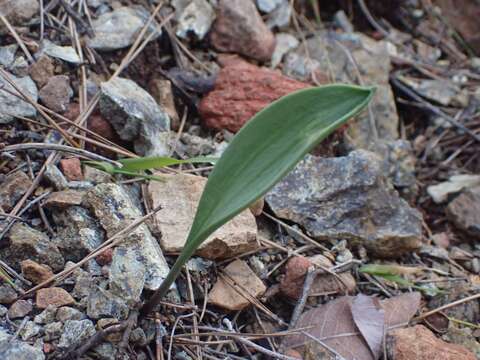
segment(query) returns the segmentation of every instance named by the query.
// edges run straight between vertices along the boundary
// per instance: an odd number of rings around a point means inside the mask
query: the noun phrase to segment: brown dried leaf
[[[365,337],[377,338],[373,335],[378,334],[378,314],[371,309],[367,311],[375,318],[372,331],[366,323],[368,318],[363,319],[357,312],[372,306],[366,299],[360,299],[354,307],[354,300],[359,297],[368,298],[373,302],[379,301],[375,298],[360,295],[356,297],[344,296],[302,314],[297,324],[297,328],[310,328],[306,332],[320,342],[330,347],[347,360],[376,360],[369,347],[374,347],[375,356],[378,356],[378,340],[369,339],[370,346]],[[388,328],[405,324],[413,317],[420,304],[420,293],[409,293],[379,302],[380,307],[384,310],[384,327]],[[304,351],[314,348],[315,341],[311,338],[300,333],[287,336],[284,340],[284,348],[293,348]],[[357,319],[363,328],[359,331],[352,314],[352,305],[355,310]],[[382,335],[380,343],[384,340]]]

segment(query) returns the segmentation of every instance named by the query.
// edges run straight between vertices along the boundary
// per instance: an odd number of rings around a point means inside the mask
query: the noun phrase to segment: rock
[[[63,306],[58,309],[56,313],[56,320],[62,322],[62,323],[67,321],[68,320],[83,320],[87,316],[80,311],[74,308],[66,306]]]
[[[126,191],[119,184],[98,184],[86,194],[86,203],[92,211],[105,230],[108,237],[110,237],[126,227],[132,222],[140,218],[141,214],[139,210],[134,204]],[[156,290],[165,278],[169,271],[169,267],[164,258],[161,250],[156,239],[154,238],[146,225],[142,224],[125,237],[122,243],[114,252],[112,261],[116,262],[115,256],[121,256],[122,252],[118,249],[123,248],[127,251],[131,250],[136,251],[141,255],[141,260],[146,271],[145,288],[152,290]],[[130,277],[135,278],[137,274],[128,274]]]
[[[252,1],[236,0],[220,0],[217,16],[210,35],[212,44],[217,50],[224,52],[233,52],[261,61],[267,61],[271,58],[275,45],[275,38],[273,34],[266,26]]]
[[[480,185],[464,191],[448,204],[446,211],[447,217],[460,229],[477,238],[480,237]]]
[[[10,175],[5,178],[0,187],[0,206],[5,212],[9,212],[32,185],[32,181],[29,176],[25,173],[21,171],[16,171]]]
[[[202,99],[199,108],[200,114],[207,126],[217,129],[225,129],[236,133],[249,119],[272,102],[283,96],[300,89],[309,87],[310,85],[290,79],[273,70],[252,65],[241,60],[228,62],[225,67],[221,69],[216,80],[215,89]]]
[[[99,114],[94,113],[87,119],[88,129],[110,141],[117,143],[121,141],[118,136],[115,132],[112,126],[104,117]],[[102,148],[97,148],[104,153],[106,150]],[[95,148],[92,144],[92,148]],[[90,168],[92,167],[87,167]]]
[[[148,186],[148,195],[153,207],[162,206],[155,216],[155,233],[161,234],[160,243],[163,250],[170,253],[182,251],[195,214],[196,209],[206,183],[206,179],[200,176],[184,174],[167,175],[161,174],[162,181],[151,181]],[[257,229],[254,216],[247,209],[209,236],[206,241],[202,243],[195,254],[211,259],[232,257],[258,248],[256,237]]]
[[[442,337],[442,339],[450,343],[456,344],[460,345],[469,350],[474,354],[477,359],[480,357],[480,343],[476,339],[476,334],[473,329],[466,327],[459,328],[454,325],[450,324],[446,333]]]
[[[95,168],[88,166],[86,166],[84,170],[84,175],[85,181],[89,181],[95,185],[97,184],[104,183],[112,182],[112,178],[109,174]]]
[[[473,360],[476,358],[473,353],[461,346],[447,343],[435,337],[435,335],[423,325],[417,325],[413,327],[402,329],[397,329],[390,331],[387,337],[387,346],[388,358],[398,360],[405,360],[416,359],[420,360],[435,359],[439,358],[447,360]]]
[[[114,249],[110,248],[103,251],[103,252],[98,255],[97,255],[95,259],[98,264],[102,266],[108,265],[112,262],[113,254],[113,250]]]
[[[63,269],[64,264],[64,260],[58,249],[49,239],[45,234],[22,223],[17,223],[13,225],[8,234],[9,242],[9,247],[3,250],[4,252],[5,259],[10,262],[11,266],[17,269],[20,268],[19,263],[23,260],[33,260],[40,263],[49,265],[55,272]]]
[[[37,114],[35,107],[12,94],[18,94],[14,87],[7,82],[1,75],[0,77],[0,86],[8,91],[0,91],[0,124],[4,124],[9,123],[14,120],[14,116],[33,117]],[[37,102],[38,98],[38,91],[36,86],[32,79],[27,76],[21,78],[7,72],[9,78],[22,92],[30,97],[32,101]]]
[[[55,69],[55,65],[52,59],[45,55],[43,55],[38,58],[38,60],[30,66],[29,72],[32,79],[33,79],[39,88],[43,87],[47,83],[50,78],[54,76]]]
[[[282,29],[287,29],[290,23],[290,19],[292,14],[292,7],[288,0],[281,0],[280,4],[274,10],[268,14],[266,23],[267,27],[271,29],[275,28]]]
[[[259,10],[265,13],[269,13],[272,11],[277,7],[284,1],[282,0],[256,0],[257,6]]]
[[[208,303],[230,310],[241,310],[251,304],[250,301],[245,297],[238,294],[247,292],[252,297],[258,297],[266,291],[266,288],[264,284],[248,266],[247,263],[241,260],[235,260],[226,267],[223,271],[226,280],[220,276],[208,295]],[[238,286],[237,290],[232,287],[234,283],[239,285]]]
[[[13,303],[9,309],[7,314],[8,314],[9,319],[13,319],[22,318],[29,314],[32,310],[32,304],[29,302],[25,300],[19,300],[14,303]]]
[[[383,172],[379,158],[373,153],[363,150],[357,150],[345,157],[333,158],[320,158],[309,155],[289,174],[266,195],[266,201],[277,216],[297,223],[306,229],[308,233],[318,240],[348,240],[353,245],[358,244],[362,245],[374,254],[383,257],[395,257],[420,248],[422,235],[422,218],[420,213],[408,205],[391,187]]]
[[[39,93],[39,97],[43,104],[55,112],[62,113],[66,111],[73,95],[73,91],[70,86],[70,82],[68,76],[64,75],[58,75],[50,78],[46,84],[46,85],[42,87]]]
[[[200,40],[202,40],[208,32],[215,18],[215,12],[213,8],[207,0],[192,0],[187,6],[183,8],[177,20],[178,22],[176,33],[180,38],[187,39],[189,34],[192,33]]]
[[[432,197],[433,201],[438,204],[446,201],[449,195],[457,193],[464,189],[476,186],[480,186],[480,175],[461,174],[463,175],[454,175],[450,177],[448,181],[433,185],[428,186],[427,189],[428,194]]]
[[[42,331],[42,327],[32,321],[27,321],[25,325],[21,330],[19,334],[22,339],[22,340],[26,341],[33,338],[38,336],[41,332]]]
[[[55,321],[55,317],[57,309],[54,305],[49,305],[48,307],[39,314],[34,317],[34,322],[38,324],[47,324]]]
[[[122,298],[116,296],[109,291],[98,287],[92,291],[91,291],[88,297],[87,310],[87,314],[90,318],[95,319],[99,319],[105,317],[111,318],[115,318],[119,320],[125,320],[128,316],[129,308],[123,300]]]
[[[46,171],[45,169],[44,176],[45,180],[49,183],[57,190],[63,190],[68,189],[68,182],[61,171],[59,170],[57,166],[50,164],[46,166]]]
[[[37,291],[36,296],[36,307],[40,309],[44,309],[48,307],[46,306],[52,305],[56,307],[59,307],[75,303],[75,301],[71,295],[66,291],[62,288],[56,287],[50,287],[48,288],[44,288]]]
[[[127,141],[133,141],[136,153],[143,156],[164,156],[168,154],[165,139],[168,135],[170,127],[170,121],[168,115],[155,101],[152,96],[132,81],[127,79],[117,77],[107,82],[101,84],[100,110],[104,118],[108,119],[121,139]]]
[[[17,295],[15,291],[11,286],[7,284],[2,284],[4,285],[0,285],[0,304],[10,304],[14,302],[17,298]]]
[[[15,61],[10,65],[9,69],[12,73],[13,74],[19,77],[24,77],[28,76],[29,72],[29,65],[27,60],[22,56],[20,56],[15,59]]]
[[[155,78],[150,81],[149,86],[150,91],[152,95],[155,100],[159,105],[167,114],[171,120],[172,130],[178,130],[180,123],[179,117],[175,107],[173,91],[171,81],[159,78]]]
[[[96,333],[94,325],[91,320],[67,320],[63,327],[63,333],[58,344],[59,349],[68,350],[71,346],[80,344],[88,339]]]
[[[24,25],[32,19],[35,15],[39,14],[39,5],[38,0],[18,0],[12,1],[6,0],[2,0],[0,3],[0,12],[9,22],[13,26],[20,26]],[[0,31],[3,32],[7,31],[6,27],[2,21],[0,27]]]
[[[0,65],[3,65],[4,67],[8,67],[13,63],[15,59],[15,55],[18,48],[18,44],[11,44],[13,45],[9,45],[0,47]]]
[[[16,340],[12,342],[8,340],[2,340],[0,343],[0,353],[2,356],[2,360],[45,360],[45,356],[41,350],[24,342]]]
[[[317,263],[321,265],[325,268],[330,268],[333,264],[326,258],[321,255],[310,258],[306,258],[302,256],[296,256],[292,258],[287,262],[285,270],[285,275],[282,279],[280,285],[281,292],[292,299],[298,300],[302,294],[304,281],[309,267]],[[333,275],[326,273],[317,275],[310,289],[309,294],[311,296],[315,294],[326,293],[350,293],[354,291],[356,287],[356,282],[353,276],[348,272],[338,274],[340,280]]]
[[[78,65],[82,63],[82,61],[76,51],[72,46],[60,46],[46,39],[44,39],[42,44],[42,48],[40,53],[47,55],[53,58],[59,59],[73,64]]]
[[[84,192],[75,190],[62,190],[64,191],[59,191],[51,193],[46,199],[42,205],[46,208],[65,209],[71,206],[80,206],[82,203]]]
[[[50,342],[58,339],[62,336],[63,330],[63,324],[60,322],[53,322],[48,324],[44,327],[45,337],[44,335],[44,340]]]
[[[138,34],[142,29],[150,17],[150,13],[146,9],[141,6],[131,6],[129,7],[120,7],[111,12],[104,13],[96,19],[92,21],[92,27],[95,34],[94,38],[86,38],[87,45],[93,49],[107,51],[121,49],[133,44]],[[153,40],[161,35],[161,30],[155,22],[149,28],[145,36],[146,37],[154,30],[157,34],[151,39]]]
[[[57,226],[57,234],[53,241],[64,255],[67,261],[79,261],[103,243],[105,236],[104,232],[92,215],[87,209],[79,206],[70,206],[66,208],[58,207],[52,210],[52,215]]]
[[[294,49],[298,46],[299,42],[297,38],[290,34],[286,33],[277,33],[276,36],[276,44],[275,49],[272,55],[271,62],[271,68],[276,68],[281,62],[285,54]]]
[[[37,262],[28,259],[23,261],[20,263],[21,269],[23,275],[26,279],[32,281],[35,285],[43,282],[50,278],[54,275],[50,267],[43,265],[37,263]]]
[[[114,251],[109,273],[109,279],[110,291],[115,295],[120,297],[129,305],[133,306],[139,303],[141,294],[145,283],[146,270],[141,258],[141,253],[133,249],[118,247]]]
[[[66,178],[70,181],[81,181],[83,180],[83,176],[82,172],[80,159],[75,157],[71,157],[73,158],[68,158],[60,160],[60,167]]]
[[[344,10],[338,10],[334,15],[334,21],[335,25],[342,29],[344,32],[349,33],[353,33],[354,31],[354,27]]]

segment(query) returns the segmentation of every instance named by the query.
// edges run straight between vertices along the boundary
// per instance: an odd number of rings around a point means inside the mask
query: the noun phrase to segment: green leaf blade
[[[182,164],[191,163],[214,163],[219,159],[212,157],[196,157],[188,159],[182,160],[177,159],[169,157],[143,157],[139,158],[134,158],[122,159],[118,161],[123,165],[122,169],[126,171],[139,171],[162,168],[163,167]]]
[[[251,203],[263,195],[296,165],[308,151],[367,105],[374,92],[374,88],[364,88],[346,85],[330,85],[324,87],[304,89],[286,96],[273,103],[253,117],[234,138],[212,171],[202,195],[186,246],[196,248],[214,231],[247,207]]]

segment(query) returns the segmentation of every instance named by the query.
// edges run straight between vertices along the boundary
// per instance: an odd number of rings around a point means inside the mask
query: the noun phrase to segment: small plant
[[[196,250],[212,233],[263,195],[296,165],[313,147],[366,106],[374,93],[374,89],[347,85],[330,85],[301,90],[283,97],[273,103],[253,117],[236,135],[216,164],[209,177],[198,206],[195,217],[183,250],[162,284],[141,310],[144,315],[151,312],[168,291],[183,267]]]

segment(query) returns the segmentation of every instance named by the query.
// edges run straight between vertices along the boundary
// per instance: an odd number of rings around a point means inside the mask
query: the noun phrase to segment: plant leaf
[[[196,157],[188,159],[182,160],[177,159],[169,157],[142,157],[138,158],[134,158],[122,159],[118,161],[123,165],[122,170],[129,171],[139,171],[152,169],[156,169],[168,166],[175,165],[190,163],[214,163],[219,159],[214,157]]]
[[[180,272],[183,265],[206,238],[217,229],[263,195],[300,161],[306,153],[336,129],[365,107],[374,93],[374,88],[367,88],[345,85],[330,85],[328,86],[304,89],[285,96],[274,102],[254,116],[236,135],[215,166],[208,180],[199,203],[195,217],[184,248],[164,282],[144,308],[142,313],[148,313],[166,293]]]

